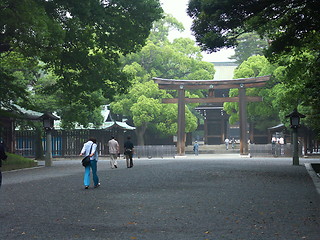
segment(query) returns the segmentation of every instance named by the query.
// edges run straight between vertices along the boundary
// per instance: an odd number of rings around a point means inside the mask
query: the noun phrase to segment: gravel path
[[[140,159],[134,161],[134,167],[130,169],[126,168],[124,160],[119,160],[119,169],[110,169],[109,161],[101,160],[98,164],[98,173],[102,187],[85,190],[83,186],[83,168],[78,160],[67,160],[55,161],[52,167],[44,167],[3,173],[3,185],[0,191],[0,239],[6,240],[33,239],[46,240],[50,239],[61,240],[67,239],[96,240],[108,239],[113,240],[139,239],[150,240],[221,240],[225,239],[236,240],[267,240],[296,240],[301,239],[320,240],[320,196],[303,162],[319,162],[319,160],[301,160],[301,166],[292,166],[291,159],[242,158],[232,155],[191,156],[173,159]]]

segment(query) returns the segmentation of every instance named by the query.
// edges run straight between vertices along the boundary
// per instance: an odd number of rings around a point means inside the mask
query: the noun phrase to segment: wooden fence
[[[98,150],[99,156],[108,156],[108,148],[107,144],[113,135],[118,140],[120,147],[120,153],[123,153],[123,145],[125,137],[125,132],[121,131],[95,130],[52,130],[52,156],[58,158],[58,157],[63,158],[74,157],[78,156],[83,146],[83,143],[87,141],[91,137],[97,138]],[[32,158],[36,156],[36,145],[37,137],[35,131],[16,131],[15,136],[15,153],[19,154],[23,156]],[[176,147],[173,145],[151,145],[147,146],[135,146],[135,153],[138,158],[142,158],[146,157],[150,158],[155,157],[175,157],[176,153]],[[41,142],[45,153],[46,148],[46,140],[45,136],[41,136]]]
[[[292,155],[292,145],[290,144],[250,144],[249,147],[249,152],[252,157],[271,157],[269,156],[278,157],[291,157]],[[302,155],[302,149],[300,145],[299,148],[299,155]]]
[[[113,135],[118,140],[120,147],[120,152],[123,153],[123,144],[125,137],[124,138],[125,133],[122,131],[94,130],[52,130],[52,156],[58,158],[58,157],[63,158],[78,156],[85,142],[91,137],[97,138],[99,156],[108,156],[108,149],[107,144]],[[292,148],[291,144],[286,144],[282,145],[278,144],[273,145],[271,144],[249,144],[249,152],[252,157],[257,157],[261,156],[270,157],[270,156],[277,157],[292,157]],[[36,145],[37,137],[35,131],[15,131],[15,153],[19,154],[23,156],[32,158],[36,156]],[[155,157],[175,157],[176,153],[176,149],[175,145],[151,145],[147,146],[136,146],[136,155],[138,158],[142,157],[146,157],[150,158]],[[46,150],[46,137],[42,135],[41,140],[44,151]],[[299,147],[299,154],[301,155],[303,151],[301,144]],[[313,153],[319,153],[314,150]]]
[[[91,137],[97,138],[98,150],[100,156],[104,156],[108,155],[108,151],[107,144],[111,137],[111,136],[115,136],[116,140],[120,138],[122,141],[119,141],[120,148],[121,150],[123,140],[123,133],[119,132],[113,132],[105,130],[88,130],[52,130],[52,157],[71,157],[78,156],[82,148],[84,143]],[[36,145],[37,137],[35,131],[15,131],[15,153],[27,157],[35,157],[36,153]],[[46,147],[46,139],[44,135],[41,138],[43,148],[45,153]]]
[[[170,157],[175,158],[176,154],[176,149],[177,149],[175,145],[148,145],[146,146],[136,146],[135,149],[135,156],[138,158],[150,158],[148,159],[155,158],[159,158]]]

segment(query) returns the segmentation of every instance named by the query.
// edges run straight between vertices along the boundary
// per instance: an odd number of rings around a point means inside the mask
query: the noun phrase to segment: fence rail
[[[249,152],[252,157],[260,156],[269,157],[267,156],[280,157],[292,157],[292,145],[290,144],[250,144],[249,147]],[[302,148],[299,144],[299,154],[301,157],[302,153]]]
[[[98,130],[72,130],[68,131],[52,131],[52,157],[73,157],[78,156],[84,143],[91,136],[96,137],[98,144],[98,152],[100,156],[108,156],[108,150],[107,143],[110,138],[112,133],[110,132]],[[26,157],[36,157],[36,151],[37,141],[42,144],[44,151],[46,150],[46,140],[44,136],[40,137],[33,131],[16,131],[16,153]],[[292,144],[249,144],[249,152],[252,157],[260,156],[271,157],[292,157]],[[149,145],[145,146],[135,146],[135,156],[138,158],[158,158],[171,157],[175,158],[176,154],[176,147],[173,145]],[[300,144],[299,149],[299,154],[302,155],[302,148]],[[124,152],[122,148],[120,152]]]
[[[104,156],[108,155],[108,149],[107,144],[113,133],[103,130],[88,130],[66,130],[62,131],[58,130],[52,130],[52,157],[71,157],[78,156],[82,148],[83,144],[87,141],[89,137],[94,137],[97,139],[99,155]],[[37,141],[41,142],[44,152],[46,151],[46,140],[45,136],[37,136],[35,131],[15,131],[15,153],[21,155],[25,157],[35,157],[36,153],[36,143]]]
[[[176,147],[173,145],[149,145],[145,146],[136,146],[135,149],[135,154],[137,158],[145,158],[143,157],[150,158],[158,158],[171,157],[175,158],[176,152]]]
[[[109,156],[107,144],[110,138],[112,133],[107,131],[99,130],[81,130],[59,131],[54,130],[52,133],[52,157],[73,157],[78,156],[82,148],[84,141],[85,143],[90,136],[97,138],[98,148],[98,152],[99,156]],[[16,131],[15,153],[19,154],[25,157],[36,157],[36,143],[38,137],[38,140],[42,145],[44,152],[46,151],[46,138],[43,136],[37,136],[35,131]],[[176,147],[173,145],[149,145],[147,146],[135,146],[135,153],[137,158],[154,158],[175,157],[176,153]],[[119,141],[120,147],[120,151],[123,152],[122,145]]]

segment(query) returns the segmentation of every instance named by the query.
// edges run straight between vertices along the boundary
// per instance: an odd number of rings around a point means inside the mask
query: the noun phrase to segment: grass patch
[[[2,171],[7,171],[19,169],[35,167],[36,166],[38,166],[38,164],[35,160],[23,157],[19,155],[8,153],[6,153],[8,157],[7,160],[2,161]]]

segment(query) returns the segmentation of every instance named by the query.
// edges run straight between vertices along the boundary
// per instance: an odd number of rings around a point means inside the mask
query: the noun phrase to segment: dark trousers
[[[133,167],[133,159],[132,159],[133,157],[133,153],[131,152],[127,152],[129,153],[125,153],[126,161],[128,169],[129,168]]]

